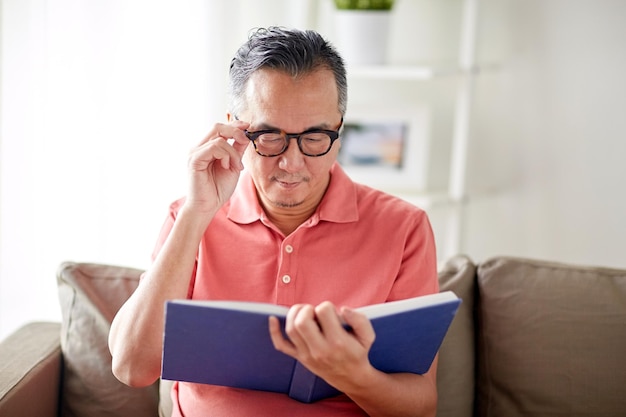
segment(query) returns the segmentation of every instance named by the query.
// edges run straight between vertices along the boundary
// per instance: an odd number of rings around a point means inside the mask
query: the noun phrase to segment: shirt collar
[[[341,223],[358,221],[357,196],[355,183],[351,180],[341,167],[336,162],[331,168],[331,176],[329,185],[321,202],[313,216],[322,221]],[[233,195],[230,200],[227,215],[229,219],[237,223],[248,224],[255,222],[265,216],[263,209],[259,202],[255,186],[249,171],[243,171]]]

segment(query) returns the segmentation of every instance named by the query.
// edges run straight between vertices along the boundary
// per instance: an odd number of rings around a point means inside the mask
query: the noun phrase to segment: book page
[[[363,313],[370,319],[381,317],[397,313],[452,301],[459,299],[451,290],[439,293],[431,294],[413,298],[366,306],[355,309],[355,310]]]
[[[288,311],[288,307],[266,303],[241,301],[225,301],[203,300],[175,300],[176,303],[185,304],[190,304],[200,306],[223,309],[255,313],[285,317]]]

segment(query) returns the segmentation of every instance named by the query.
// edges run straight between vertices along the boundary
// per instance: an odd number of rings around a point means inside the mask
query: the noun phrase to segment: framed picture
[[[371,108],[358,108],[348,112],[344,120],[344,127],[338,161],[354,181],[387,191],[403,191],[407,192],[425,190],[427,183],[430,125],[429,111],[425,108],[418,107],[401,110],[387,110]]]

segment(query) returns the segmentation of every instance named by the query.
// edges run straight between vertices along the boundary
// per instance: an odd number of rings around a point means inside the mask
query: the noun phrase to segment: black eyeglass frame
[[[246,136],[252,142],[257,154],[264,157],[273,157],[281,155],[288,149],[291,138],[296,138],[299,150],[303,155],[311,157],[320,157],[330,152],[335,141],[340,138],[344,122],[342,117],[338,130],[329,130],[313,128],[300,133],[288,133],[278,129],[268,129],[250,132],[251,131],[245,130],[244,132]],[[310,154],[305,152],[302,147],[302,136],[311,133],[323,133],[329,136],[331,140],[328,148],[325,152],[318,154]],[[271,133],[280,134],[284,139],[284,145],[280,152],[273,154],[266,154],[262,153],[258,150],[256,141],[260,135]]]

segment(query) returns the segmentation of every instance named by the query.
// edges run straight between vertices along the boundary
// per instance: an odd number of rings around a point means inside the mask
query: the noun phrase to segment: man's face
[[[326,68],[296,79],[280,71],[264,69],[256,72],[249,80],[246,88],[247,108],[238,118],[250,123],[249,131],[268,129],[279,129],[289,133],[299,133],[313,128],[337,130],[341,121],[341,115],[338,109],[338,94],[333,73]],[[273,157],[264,157],[257,154],[251,143],[244,156],[244,165],[250,171],[262,204],[269,211],[309,211],[315,208],[323,196],[330,180],[329,170],[336,159],[340,146],[337,140],[326,155],[318,157],[309,157],[302,154],[299,150],[296,139],[291,139],[288,148],[283,154]]]

